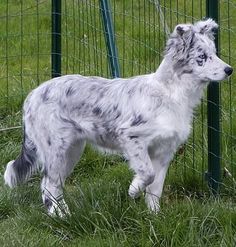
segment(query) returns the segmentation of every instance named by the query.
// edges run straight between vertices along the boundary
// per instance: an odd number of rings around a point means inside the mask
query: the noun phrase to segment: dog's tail
[[[24,129],[24,141],[23,141],[21,153],[17,159],[15,160],[10,161],[7,165],[4,175],[5,184],[12,188],[25,181],[37,170],[37,151],[36,147],[32,141],[28,138]]]

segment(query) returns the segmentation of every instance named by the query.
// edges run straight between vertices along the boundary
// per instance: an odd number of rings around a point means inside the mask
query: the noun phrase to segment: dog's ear
[[[178,37],[176,36],[184,37],[182,36],[187,36],[191,33],[192,29],[192,25],[190,24],[180,24],[176,26],[172,35]]]
[[[191,46],[192,42],[194,38],[193,25],[191,24],[178,24],[175,28],[173,32],[170,36],[167,42],[165,53],[166,55],[168,54],[172,56],[172,58],[177,58],[181,60],[185,59]]]
[[[180,24],[176,26],[172,34],[171,33],[172,38],[176,38],[176,42],[179,43],[185,42],[184,43],[184,45],[186,45],[190,44],[192,39],[193,39],[194,34],[193,29],[193,25],[191,24]]]
[[[208,19],[207,19],[200,21],[196,23],[195,22],[194,28],[195,32],[202,34],[203,34],[207,35],[210,39],[214,40],[214,35],[216,32],[218,28],[218,24],[212,19],[210,18]]]

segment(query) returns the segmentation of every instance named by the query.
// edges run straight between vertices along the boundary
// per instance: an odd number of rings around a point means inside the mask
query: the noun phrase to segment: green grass
[[[88,147],[80,162],[67,182],[65,190],[65,196],[71,211],[71,217],[61,219],[48,217],[41,202],[40,185],[40,175],[33,177],[27,184],[11,191],[3,185],[3,174],[7,161],[14,159],[19,154],[22,138],[20,129],[0,132],[0,246],[153,246],[234,246],[236,242],[236,216],[235,212],[236,194],[236,186],[230,177],[223,178],[221,195],[219,199],[212,198],[203,175],[207,168],[207,128],[206,99],[197,111],[193,126],[193,132],[187,144],[183,146],[184,151],[176,155],[169,172],[161,204],[162,211],[156,216],[147,211],[143,197],[134,201],[128,197],[127,190],[133,174],[128,170],[127,164],[119,157],[106,157]],[[21,107],[26,94],[40,83],[50,78],[50,51],[51,47],[50,38],[50,1],[39,1],[38,7],[34,1],[27,0],[7,1],[0,1],[0,129],[21,125]],[[152,1],[118,1],[112,1],[112,7],[114,12],[115,28],[121,71],[123,77],[155,71],[162,57],[162,53],[165,43],[165,32],[158,13]],[[102,27],[96,0],[84,1],[62,1],[62,74],[77,73],[92,75],[110,76]],[[224,82],[221,87],[222,137],[222,164],[236,177],[235,159],[236,151],[235,122],[236,102],[235,97],[234,75],[229,82]],[[221,15],[220,55],[235,68],[236,39],[234,29],[236,25],[236,9],[234,3],[221,0],[220,3]],[[166,24],[171,29],[178,23],[195,21],[205,15],[205,1],[163,1],[161,3]]]
[[[68,183],[65,193],[71,212],[71,216],[63,219],[46,216],[40,197],[38,178],[35,178],[26,185],[11,191],[5,188],[1,188],[0,201],[0,213],[1,217],[0,228],[0,242],[5,246],[17,246],[21,245],[40,246],[163,246],[234,246],[236,221],[235,209],[235,202],[228,200],[216,200],[205,197],[199,198],[191,197],[179,191],[175,191],[169,188],[162,201],[162,210],[160,214],[154,215],[148,212],[145,206],[143,198],[134,201],[127,197],[127,189],[131,176],[126,166],[121,163],[115,165],[110,162],[100,168],[99,172],[86,179],[83,171],[79,174],[78,169]],[[87,150],[84,159],[90,159],[91,151]],[[75,178],[79,176],[79,184]]]

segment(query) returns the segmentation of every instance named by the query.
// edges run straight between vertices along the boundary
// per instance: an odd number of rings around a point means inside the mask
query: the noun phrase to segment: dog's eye
[[[198,58],[206,60],[207,57],[205,53],[198,56],[200,57]]]

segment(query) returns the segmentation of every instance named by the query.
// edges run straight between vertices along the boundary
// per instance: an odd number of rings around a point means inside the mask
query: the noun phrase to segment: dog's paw
[[[158,196],[149,194],[147,193],[145,196],[146,206],[147,204],[148,209],[152,212],[157,214],[158,212],[159,214],[160,209],[159,198]]]
[[[129,189],[128,193],[131,198],[133,199],[137,198],[141,195],[141,191],[138,189],[132,186],[132,183],[129,188]]]
[[[129,188],[129,192],[128,190],[129,196],[133,199],[138,198],[140,196],[141,192],[143,192],[145,190],[146,186],[143,180],[141,179],[137,176],[133,179],[133,180]]]

